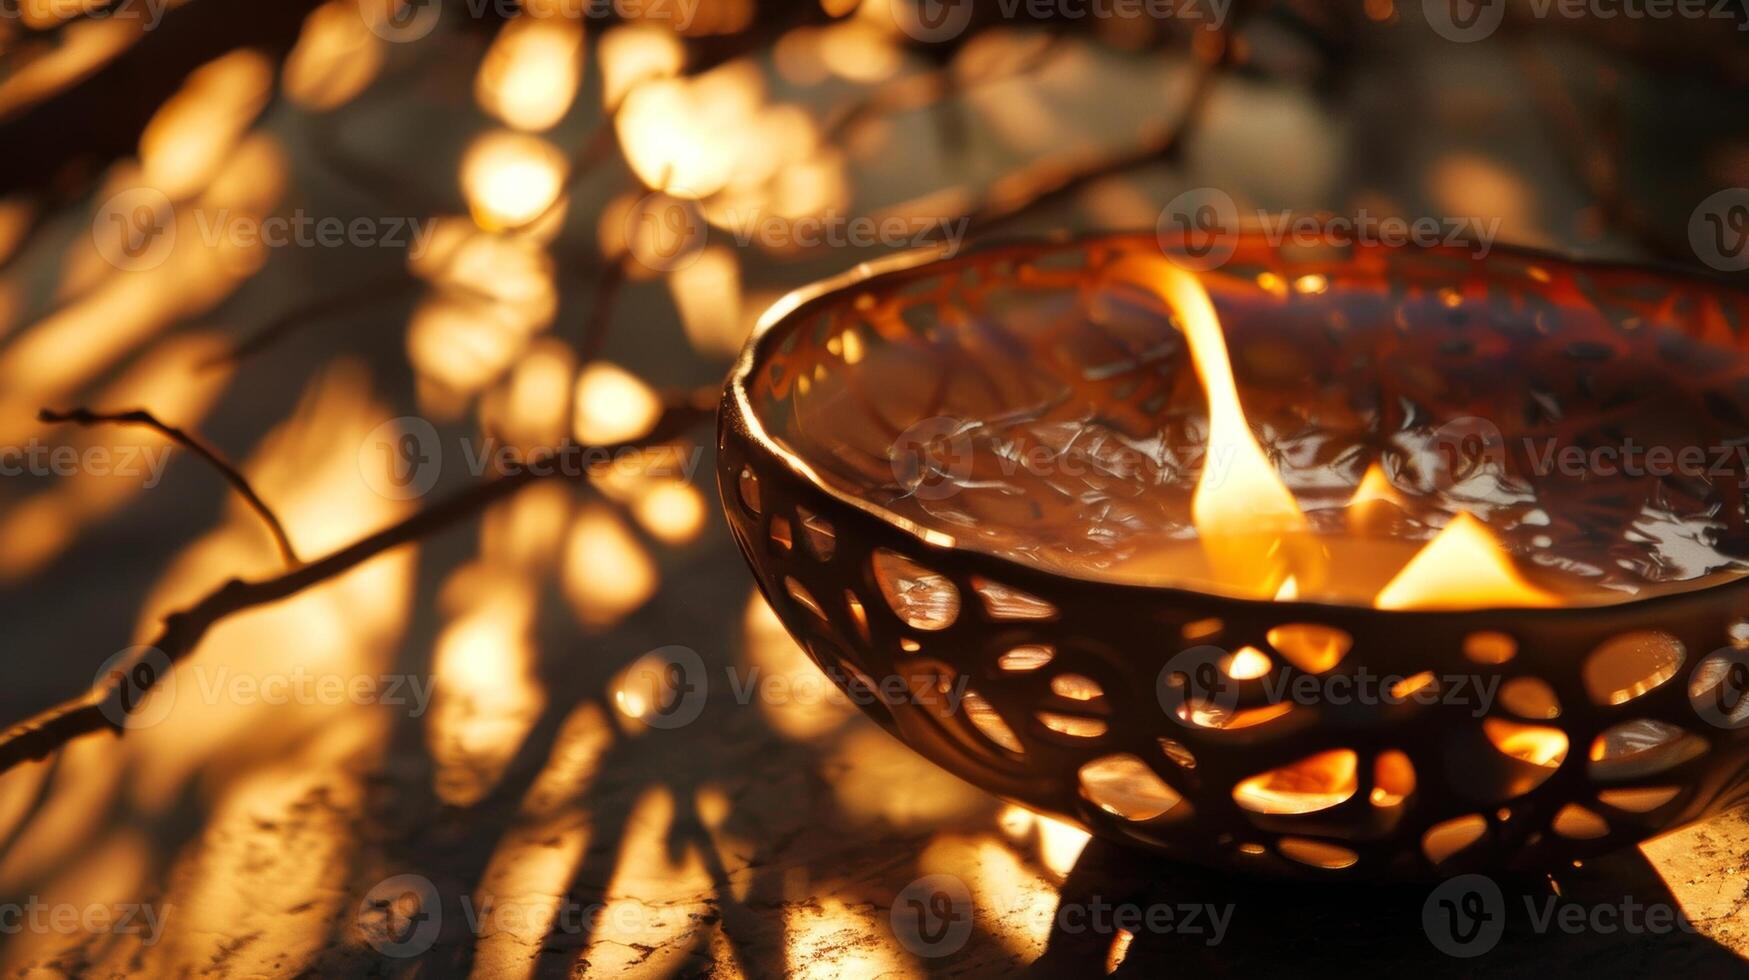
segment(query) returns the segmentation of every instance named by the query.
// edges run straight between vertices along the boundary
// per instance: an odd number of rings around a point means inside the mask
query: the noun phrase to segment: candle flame
[[[1276,601],[1296,601],[1299,597],[1299,590],[1297,576],[1289,575],[1277,591],[1274,597]]]
[[[1192,500],[1192,517],[1216,580],[1251,596],[1274,597],[1291,574],[1290,561],[1299,550],[1291,545],[1307,530],[1300,507],[1252,433],[1242,407],[1218,316],[1206,290],[1193,274],[1163,259],[1135,259],[1122,260],[1115,269],[1119,276],[1147,284],[1169,305],[1183,332],[1208,403],[1209,434],[1205,463]]]
[[[1159,257],[1132,256],[1113,263],[1113,278],[1150,291],[1166,303],[1182,331],[1207,400],[1209,428],[1205,462],[1192,498],[1192,517],[1213,581],[1246,596],[1291,601],[1325,587],[1327,554],[1312,541],[1304,513],[1252,431],[1244,413],[1220,321],[1209,294],[1195,274]],[[1544,607],[1558,604],[1558,597],[1526,581],[1494,534],[1472,514],[1461,513],[1403,566],[1373,600],[1380,609],[1469,609],[1489,607]],[[1349,503],[1349,522],[1357,530],[1373,530],[1386,510],[1404,507],[1404,500],[1376,461],[1368,468]]]
[[[1376,461],[1368,467],[1350,500],[1349,507],[1359,508],[1371,503],[1382,502],[1388,503],[1401,507],[1404,503],[1401,496],[1392,484],[1380,465]]]
[[[1374,605],[1382,609],[1454,609],[1492,607],[1543,607],[1557,604],[1556,597],[1525,581],[1495,537],[1477,518],[1461,511],[1442,532],[1417,553],[1376,597]]]

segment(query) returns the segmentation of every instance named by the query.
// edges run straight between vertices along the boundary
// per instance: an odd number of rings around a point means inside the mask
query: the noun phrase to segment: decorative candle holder
[[[1299,503],[1322,570],[1313,581],[1268,581],[1265,596],[1214,585],[1191,518],[1200,474],[1220,461],[1207,442],[1211,405],[1170,303],[1135,286],[1163,251],[1155,235],[1126,235],[992,248],[953,257],[903,255],[792,294],[769,312],[731,374],[720,416],[719,483],[730,525],[772,607],[815,662],[873,718],[926,757],[995,795],[1069,819],[1104,837],[1202,863],[1281,875],[1411,878],[1473,870],[1538,870],[1633,843],[1743,799],[1749,753],[1749,552],[1741,446],[1749,441],[1749,295],[1703,279],[1500,248],[1481,258],[1462,248],[1288,251],[1247,233],[1221,267],[1196,274],[1219,315],[1248,424]],[[1438,595],[1394,603],[1410,557],[1468,582],[1483,574],[1472,554],[1427,543],[1472,518],[1541,600],[1536,608],[1442,608]]]

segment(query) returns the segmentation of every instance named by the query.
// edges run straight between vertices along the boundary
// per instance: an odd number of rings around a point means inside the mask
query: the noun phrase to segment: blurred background
[[[641,439],[672,399],[713,394],[760,312],[789,289],[919,244],[1155,226],[1169,201],[1212,187],[1251,212],[1361,213],[1498,229],[1499,241],[1736,276],[1749,261],[1749,19],[1740,6],[1650,20],[1517,2],[941,3],[936,0],[278,0],[0,0],[0,657],[0,726],[86,691],[105,663],[232,578],[271,578],[285,567],[271,534],[214,469],[148,429],[44,424],[39,408],[145,409],[215,446],[274,511],[301,559],[318,558],[482,482],[471,452]],[[1114,853],[1073,828],[996,801],[925,763],[836,697],[758,597],[718,513],[707,422],[620,466],[537,484],[278,602],[223,618],[119,738],[98,732],[0,775],[0,899],[12,908],[133,909],[139,929],[0,917],[0,966],[10,975],[974,975],[1003,970],[1157,973],[1166,962],[1241,975],[1314,958],[1457,973],[1419,934],[1420,894],[1323,892],[1230,882]],[[1507,938],[1502,971],[1740,968],[1749,826],[1732,814],[1539,887],[1679,904],[1698,933]],[[1217,947],[1183,936],[1065,933],[1054,914],[1065,894],[1231,902],[1236,932]],[[932,958],[894,934],[887,912],[909,882],[952,873],[971,888],[974,929],[961,949]],[[652,724],[651,652],[678,645],[758,686],[747,698],[718,687],[689,725]]]

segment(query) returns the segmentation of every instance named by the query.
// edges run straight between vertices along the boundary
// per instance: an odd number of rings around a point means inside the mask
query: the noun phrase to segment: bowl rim
[[[772,348],[812,312],[857,289],[919,277],[931,265],[998,254],[1070,249],[1108,241],[1158,241],[1157,233],[1137,230],[999,237],[965,246],[942,242],[866,260],[846,270],[795,288],[778,299],[760,315],[728,374],[718,420],[719,432],[734,426],[761,452],[781,462],[794,476],[840,504],[862,512],[924,546],[966,553],[1008,569],[1020,570],[1022,578],[1037,578],[1179,602],[1214,600],[1241,608],[1338,613],[1343,615],[1384,614],[1426,621],[1483,618],[1504,624],[1514,620],[1574,620],[1611,612],[1696,601],[1728,590],[1749,594],[1749,577],[1614,602],[1543,607],[1484,606],[1453,609],[1380,610],[1375,607],[1311,599],[1275,600],[1204,591],[1180,586],[1078,575],[1017,560],[993,551],[964,547],[954,535],[919,523],[836,487],[806,460],[771,436],[753,408],[747,385]],[[1628,270],[1693,281],[1697,285],[1749,294],[1749,289],[1706,271],[1668,263],[1595,258],[1524,245],[1495,242],[1479,261],[1502,255],[1592,270]],[[1390,245],[1393,251],[1446,252],[1456,246]]]

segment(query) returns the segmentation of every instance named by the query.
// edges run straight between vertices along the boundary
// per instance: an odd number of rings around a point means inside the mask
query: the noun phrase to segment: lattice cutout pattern
[[[1657,599],[1584,609],[1394,614],[1365,608],[1234,599],[1168,588],[1100,583],[983,550],[935,546],[881,512],[813,483],[747,426],[733,385],[722,416],[718,475],[732,530],[780,618],[830,677],[859,692],[869,714],[930,759],[992,792],[1074,820],[1105,837],[1195,860],[1285,875],[1321,877],[1419,877],[1470,870],[1544,868],[1625,846],[1741,799],[1749,779],[1749,704],[1729,698],[1744,671],[1749,591],[1740,581]],[[854,314],[907,295],[938,303],[949,285],[1015,271],[1028,258],[999,253],[947,273],[900,272],[894,281],[847,287],[801,305],[760,340],[749,370],[804,378],[816,369],[795,331],[831,336]],[[1581,290],[1611,316],[1644,301],[1646,282],[1631,277],[1617,297],[1605,272],[1538,261],[1539,278],[1513,281],[1540,293]],[[1272,696],[1299,679],[1386,678],[1401,703],[1284,703]],[[1198,670],[1221,670],[1231,699],[1199,697]],[[1484,709],[1450,690],[1462,680],[1499,693]],[[1716,307],[1678,295],[1664,305],[1700,317]],[[1683,329],[1714,329],[1710,322],[1677,319]]]

